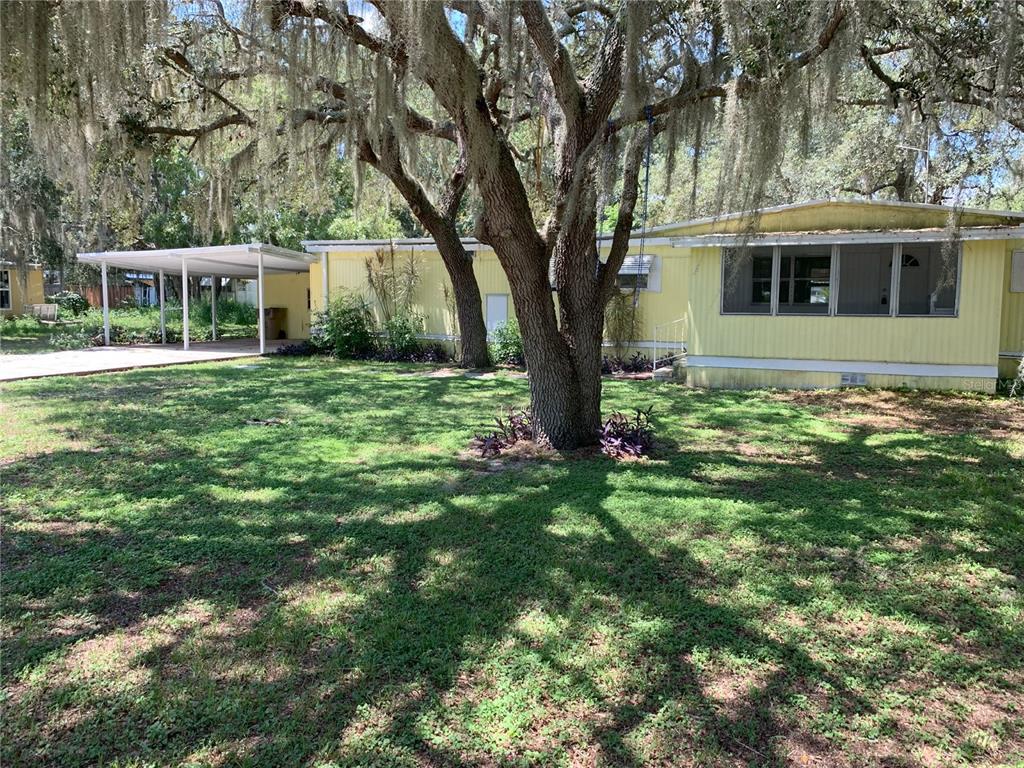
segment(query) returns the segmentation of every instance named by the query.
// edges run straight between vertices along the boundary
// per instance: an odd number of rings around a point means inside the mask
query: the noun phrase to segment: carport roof
[[[240,278],[256,278],[258,274],[258,259],[262,254],[264,274],[275,274],[309,272],[309,264],[318,258],[313,255],[262,243],[212,246],[204,247],[82,253],[77,254],[79,262],[97,264],[105,263],[111,267],[154,273],[161,271],[170,275],[181,275],[183,262],[187,263],[188,272],[193,276],[210,275]]]

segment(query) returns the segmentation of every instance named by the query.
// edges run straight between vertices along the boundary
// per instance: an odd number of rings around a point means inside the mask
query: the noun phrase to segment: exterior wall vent
[[[867,383],[866,374],[862,373],[841,373],[841,386],[845,387],[854,386],[866,386]]]

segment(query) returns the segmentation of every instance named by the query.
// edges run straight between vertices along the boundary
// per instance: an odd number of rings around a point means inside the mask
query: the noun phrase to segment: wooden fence
[[[109,306],[113,308],[121,306],[126,300],[130,302],[134,302],[134,290],[132,286],[121,284],[108,284],[108,296]],[[87,286],[79,286],[78,292],[88,301],[90,306],[98,308],[102,307],[102,285],[89,285]]]

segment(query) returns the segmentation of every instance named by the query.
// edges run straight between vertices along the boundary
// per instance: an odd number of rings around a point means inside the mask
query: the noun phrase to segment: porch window
[[[933,315],[950,316],[955,315],[959,267],[959,249],[946,246],[942,243],[903,244],[900,274],[898,279],[899,299],[898,309],[900,315],[929,316]]]
[[[727,313],[750,314],[770,314],[771,308],[773,261],[773,247],[755,247],[742,251],[738,249],[723,250],[723,301],[722,312]]]
[[[837,315],[891,315],[892,265],[894,245],[890,243],[865,245],[843,244],[839,250],[839,273]]]
[[[830,286],[831,274],[831,246],[823,248],[782,248],[779,275],[779,289],[778,310],[779,314],[828,314],[831,290]]]
[[[11,293],[11,275],[10,270],[0,270],[0,310],[6,310],[11,309],[12,304]]]

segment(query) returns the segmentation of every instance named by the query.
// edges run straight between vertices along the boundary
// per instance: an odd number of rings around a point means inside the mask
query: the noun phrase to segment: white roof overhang
[[[729,234],[715,234],[683,236],[669,238],[674,247],[706,247],[748,245],[807,245],[855,243],[932,242],[943,242],[951,239],[950,231],[943,229],[901,230],[759,233],[751,235]],[[962,228],[955,233],[954,240],[1001,240],[1024,239],[1024,226],[1012,227],[984,227]]]
[[[80,253],[76,256],[80,262],[100,265],[104,263],[111,267],[153,273],[161,271],[170,275],[181,275],[184,261],[191,276],[215,275],[221,277],[256,278],[258,274],[258,262],[262,254],[264,275],[308,272],[310,263],[316,259],[309,254],[262,243],[213,246],[187,248]]]
[[[438,248],[435,241],[429,238],[411,238],[391,240],[339,240],[303,241],[302,245],[307,252],[319,254],[328,253],[363,252],[392,247],[399,249],[410,248],[426,251],[436,251]],[[667,237],[655,238],[650,237],[640,238],[634,234],[629,241],[630,247],[639,246],[667,246],[672,244],[672,238]],[[489,246],[473,238],[461,238],[462,245],[468,251],[472,252],[484,250],[491,250]],[[610,248],[612,235],[603,235],[595,241],[600,249]]]

